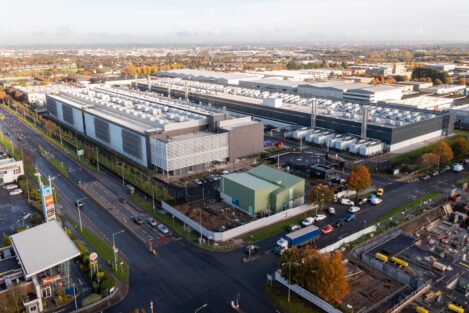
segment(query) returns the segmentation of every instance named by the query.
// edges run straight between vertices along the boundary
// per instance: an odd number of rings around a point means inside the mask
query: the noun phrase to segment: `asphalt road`
[[[227,253],[210,252],[201,250],[178,238],[171,242],[158,248],[158,256],[153,256],[133,237],[126,232],[116,237],[116,244],[128,260],[131,269],[130,276],[130,290],[128,296],[119,304],[108,310],[108,312],[130,312],[137,308],[145,308],[148,313],[151,300],[155,305],[155,312],[191,312],[205,304],[209,305],[200,312],[229,312],[229,302],[239,293],[240,305],[245,312],[276,312],[262,290],[268,273],[273,272],[278,263],[278,257],[272,251],[275,243],[279,236],[267,239],[259,243],[263,253],[260,258],[248,263],[242,262],[243,249]],[[2,127],[10,133],[10,137],[16,142],[16,133],[23,132],[26,138],[20,142],[27,151],[36,156],[36,163],[42,174],[55,176],[54,184],[64,198],[63,209],[77,220],[77,213],[72,204],[75,200],[86,197],[76,182],[87,182],[95,180],[92,176],[58,150],[15,119],[7,118]],[[386,184],[383,204],[377,206],[365,205],[357,215],[356,221],[349,223],[327,235],[321,237],[318,242],[318,247],[324,247],[363,228],[363,225],[390,210],[432,191],[446,191],[452,188],[452,184],[465,173],[447,173],[428,180],[411,183],[398,183]],[[110,216],[106,211],[91,200],[86,199],[82,217],[85,226],[109,240],[113,233],[122,229],[121,225]],[[37,144],[42,146],[70,169],[69,178],[62,177],[37,151]],[[320,222],[319,226],[332,223],[334,219],[346,214],[346,207],[337,206],[337,216]],[[11,115],[2,108],[7,117]]]

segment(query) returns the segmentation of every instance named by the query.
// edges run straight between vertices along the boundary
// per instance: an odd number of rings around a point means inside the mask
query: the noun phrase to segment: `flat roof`
[[[259,178],[263,180],[269,181],[274,184],[277,184],[277,186],[288,187],[296,184],[304,180],[304,179],[284,172],[265,165],[261,165],[257,167],[252,169],[248,173]]]
[[[242,83],[244,82],[251,83],[262,85],[262,84],[266,85],[285,86],[292,87],[296,87],[303,82],[298,81],[284,80],[272,78],[262,78],[260,79],[244,79],[239,82]]]
[[[265,180],[249,174],[247,173],[235,173],[231,174],[225,175],[223,177],[241,185],[245,186],[247,188],[254,190],[263,190],[267,189],[272,190],[279,188],[279,186],[269,182]]]
[[[57,221],[50,221],[10,236],[11,242],[22,267],[27,278],[31,277],[48,269],[70,260],[80,255],[79,251],[75,245]]]

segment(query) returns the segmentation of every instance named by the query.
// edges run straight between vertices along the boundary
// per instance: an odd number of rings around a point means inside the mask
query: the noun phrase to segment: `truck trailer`
[[[288,234],[284,236],[277,241],[275,251],[279,254],[281,254],[287,249],[300,246],[311,242],[317,239],[321,233],[319,228],[313,225],[305,227],[297,231]]]

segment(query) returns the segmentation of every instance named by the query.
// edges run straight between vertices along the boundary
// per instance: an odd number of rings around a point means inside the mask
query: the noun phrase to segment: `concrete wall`
[[[247,156],[260,153],[264,151],[264,131],[263,124],[259,123],[255,123],[248,125],[243,125],[239,127],[235,127],[231,129],[228,135],[229,151],[229,158],[230,162],[234,162],[237,159]]]
[[[303,288],[295,284],[289,285],[289,281],[282,277],[280,273],[277,271],[274,276],[275,281],[279,282],[279,283],[288,288],[288,287],[296,294],[303,299],[312,303],[323,310],[329,313],[340,313],[342,312],[331,305],[314,294]]]
[[[377,227],[373,225],[353,234],[342,239],[336,242],[335,243],[321,249],[320,252],[324,253],[327,252],[331,252],[338,249],[343,245],[350,242],[354,241],[358,239],[364,235],[374,232],[375,232]]]
[[[201,228],[199,224],[165,202],[162,202],[162,208],[171,214],[176,218],[190,227],[195,231],[199,232],[201,230],[204,237],[208,238],[215,241],[226,241],[246,234],[273,224],[299,215],[315,209],[314,205],[307,205],[307,204],[284,211],[278,213],[267,217],[256,220],[244,225],[242,225],[224,232],[216,232],[208,230],[204,227]]]

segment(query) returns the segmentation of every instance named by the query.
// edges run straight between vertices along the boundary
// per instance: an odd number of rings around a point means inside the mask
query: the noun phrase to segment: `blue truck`
[[[282,254],[286,249],[295,247],[303,245],[311,242],[317,239],[321,233],[320,229],[317,226],[311,225],[294,232],[292,232],[284,236],[277,241],[275,250],[278,254]]]

